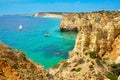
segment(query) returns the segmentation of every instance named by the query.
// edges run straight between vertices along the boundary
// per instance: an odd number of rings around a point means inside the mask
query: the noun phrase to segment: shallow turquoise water
[[[41,18],[26,16],[0,16],[0,41],[1,41],[15,49],[19,50],[22,49],[29,58],[33,60],[33,61],[38,63],[41,64],[47,68],[51,67],[58,63],[59,61],[67,58],[68,56],[68,51],[73,49],[75,41],[76,33],[68,32],[60,32],[59,27],[61,20],[62,19],[56,18]],[[23,26],[23,31],[19,31],[18,28],[18,27],[21,23]],[[47,33],[48,34],[50,34],[50,37],[46,37],[43,35]],[[56,54],[56,53],[60,53],[61,54]]]

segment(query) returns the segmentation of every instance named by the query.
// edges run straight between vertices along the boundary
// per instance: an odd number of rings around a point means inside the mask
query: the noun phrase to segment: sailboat
[[[18,29],[21,31],[22,29],[23,31],[23,29],[22,25],[19,25]]]

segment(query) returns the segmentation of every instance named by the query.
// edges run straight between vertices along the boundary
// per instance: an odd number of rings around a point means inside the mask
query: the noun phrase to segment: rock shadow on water
[[[40,52],[40,47],[36,48],[31,48],[30,51],[36,53]]]
[[[68,56],[67,51],[61,50],[60,51],[60,47],[56,45],[52,44],[50,45],[48,45],[42,48],[41,47],[41,51],[44,51],[44,54],[45,58],[60,57],[63,58],[67,58],[67,54]]]

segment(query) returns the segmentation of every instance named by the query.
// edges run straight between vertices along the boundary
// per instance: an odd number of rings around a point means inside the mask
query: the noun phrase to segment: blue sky
[[[120,0],[0,0],[0,14],[24,14],[28,13],[43,12],[79,12],[86,11],[84,12],[89,11],[104,10],[116,10],[120,9]]]

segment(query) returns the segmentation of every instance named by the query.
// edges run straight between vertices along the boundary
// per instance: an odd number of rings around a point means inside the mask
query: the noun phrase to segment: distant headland
[[[63,13],[57,12],[38,12],[34,14],[33,15],[33,16],[38,17],[44,17],[57,18],[62,18]]]

